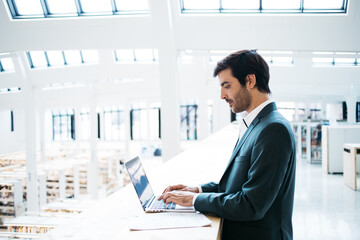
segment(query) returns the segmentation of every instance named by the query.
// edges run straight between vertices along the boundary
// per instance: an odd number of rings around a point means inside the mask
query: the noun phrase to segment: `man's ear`
[[[247,86],[251,89],[255,87],[256,85],[256,78],[255,74],[248,74],[246,78],[247,78]]]

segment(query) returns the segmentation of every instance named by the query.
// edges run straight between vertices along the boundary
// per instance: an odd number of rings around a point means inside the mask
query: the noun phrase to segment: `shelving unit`
[[[2,220],[4,219],[11,218],[19,216],[24,213],[25,209],[23,198],[22,184],[21,181],[15,180],[6,180],[2,179],[1,181],[0,179],[0,216]]]
[[[55,227],[65,223],[67,220],[67,218],[54,217],[34,216],[19,216],[21,217],[17,217],[14,219],[5,221],[4,224],[6,226],[9,233],[17,233],[30,234],[27,236],[32,237],[38,237],[45,233],[46,233],[55,228]]]

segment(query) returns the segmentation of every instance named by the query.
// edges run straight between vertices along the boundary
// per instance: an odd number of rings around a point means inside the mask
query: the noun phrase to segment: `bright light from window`
[[[136,61],[152,61],[154,60],[153,51],[152,49],[136,49],[135,51],[134,49],[135,57]]]
[[[304,0],[304,9],[341,9],[343,6],[344,0]]]
[[[328,65],[333,63],[333,58],[327,58],[323,57],[325,58],[312,58],[312,61],[315,65],[324,64]]]
[[[56,14],[61,13],[76,13],[77,11],[74,0],[60,0],[62,1],[56,0],[46,0],[47,5],[50,13]]]
[[[155,61],[158,61],[159,59],[159,54],[158,49],[154,49],[154,57]]]
[[[335,61],[334,59],[335,64],[344,65],[355,65],[355,58],[335,58]]]
[[[136,10],[140,11],[149,10],[148,0],[115,0],[116,4],[117,10],[122,11],[136,11]]]
[[[222,3],[222,8],[227,9],[258,9],[259,7],[259,0],[249,0],[245,1],[233,0],[223,0]]]
[[[220,8],[220,4],[219,0],[183,0],[184,7],[185,11],[187,9],[218,9]]]
[[[272,59],[272,63],[275,64],[293,64],[293,57],[273,57]]]
[[[13,62],[11,58],[5,58],[1,59],[1,64],[5,72],[6,71],[13,71],[14,69],[14,67]]]
[[[45,57],[45,55],[43,51],[31,51],[30,54],[31,59],[33,67],[46,67],[47,65],[47,61]]]
[[[131,49],[119,49],[121,50],[116,50],[116,57],[117,61],[134,61],[134,51]]]
[[[262,0],[262,5],[263,9],[300,9],[300,1],[298,0]]]
[[[19,15],[32,15],[43,14],[43,11],[39,0],[14,0],[14,1],[16,5],[17,11]]]
[[[82,62],[80,54],[80,51],[78,50],[66,50],[68,51],[64,51],[66,62],[68,64],[81,64]]]
[[[47,51],[48,58],[50,65],[55,66],[64,65],[64,59],[61,51]]]
[[[99,61],[98,51],[96,50],[82,50],[82,54],[84,62],[87,63],[98,63]]]
[[[111,2],[108,0],[81,0],[81,3],[82,11],[86,13],[101,12],[111,12],[112,10]]]

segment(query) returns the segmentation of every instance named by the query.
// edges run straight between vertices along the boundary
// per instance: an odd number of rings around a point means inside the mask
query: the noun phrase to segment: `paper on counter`
[[[166,212],[164,213],[150,213],[144,214],[140,216],[129,219],[129,228],[132,230],[150,230],[161,229],[182,228],[203,227],[211,225],[211,221],[207,217],[200,213],[177,213]]]

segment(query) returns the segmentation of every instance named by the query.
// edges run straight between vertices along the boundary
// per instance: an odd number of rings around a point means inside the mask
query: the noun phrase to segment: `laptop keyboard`
[[[176,205],[177,204],[170,202],[172,203],[166,204],[161,200],[160,201],[156,200],[157,201],[154,201],[151,208],[154,209],[175,209]]]

